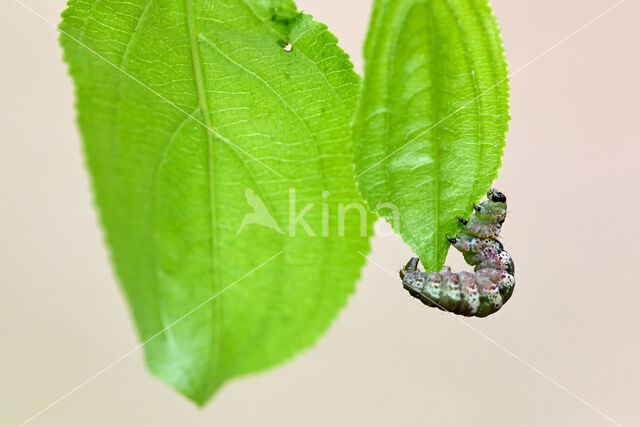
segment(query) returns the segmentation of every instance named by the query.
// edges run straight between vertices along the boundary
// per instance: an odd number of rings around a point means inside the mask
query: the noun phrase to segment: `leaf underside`
[[[356,177],[359,191],[370,207],[386,218],[420,258],[426,268],[431,271],[439,270],[444,263],[449,245],[445,235],[455,235],[459,228],[456,216],[468,217],[473,203],[479,200],[491,185],[500,167],[509,118],[507,67],[497,23],[486,0],[376,0],[365,48],[365,79],[354,127],[356,150]],[[399,209],[399,221],[393,221],[392,210],[383,206],[390,203]]]
[[[223,383],[233,377],[259,371],[289,359],[319,338],[346,302],[360,273],[372,228],[368,222],[363,234],[358,211],[348,211],[340,237],[336,218],[339,205],[359,202],[353,175],[349,122],[355,111],[359,81],[348,58],[325,26],[298,12],[289,0],[119,0],[71,0],[63,15],[61,43],[76,88],[78,120],[99,213],[114,264],[143,343],[146,363],[153,373],[199,404],[204,404]],[[241,222],[257,198],[277,225],[271,227]],[[290,192],[294,191],[296,216],[308,203],[315,204],[304,217],[315,237],[299,226],[290,234]],[[328,225],[323,222],[323,204],[329,213]]]

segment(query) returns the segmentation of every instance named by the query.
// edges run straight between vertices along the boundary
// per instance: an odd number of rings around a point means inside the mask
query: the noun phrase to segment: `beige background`
[[[503,239],[517,262],[517,288],[514,298],[499,314],[484,320],[464,320],[422,307],[401,289],[398,282],[370,262],[347,309],[317,346],[289,364],[264,374],[232,382],[202,411],[149,375],[136,352],[34,420],[32,426],[384,426],[389,425],[604,426],[613,424],[566,389],[626,426],[640,424],[640,303],[639,148],[640,3],[629,0],[530,64],[536,57],[613,5],[616,0],[494,0],[512,72],[512,124],[498,186],[509,196],[510,212]],[[53,28],[11,0],[4,0],[0,20],[0,425],[15,426],[137,345],[128,314],[110,269],[94,215],[74,120],[72,91]],[[329,25],[361,71],[361,52],[371,0],[298,0],[301,7]],[[371,258],[393,272],[410,256],[408,248],[396,237],[376,237]],[[65,1],[22,0],[55,24]]]

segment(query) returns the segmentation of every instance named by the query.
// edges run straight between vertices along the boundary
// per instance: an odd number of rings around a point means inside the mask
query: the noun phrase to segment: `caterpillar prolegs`
[[[455,238],[447,237],[454,247],[462,253],[466,262],[474,267],[474,273],[468,272],[452,273],[450,267],[444,266],[441,272],[427,273],[417,270],[419,258],[412,258],[399,273],[404,287],[414,297],[421,300],[425,305],[465,316],[485,317],[499,310],[512,295],[515,284],[513,260],[498,239],[501,228],[506,216],[506,196],[495,189],[487,191],[487,200],[474,207],[474,212],[468,221],[458,217],[464,228]]]

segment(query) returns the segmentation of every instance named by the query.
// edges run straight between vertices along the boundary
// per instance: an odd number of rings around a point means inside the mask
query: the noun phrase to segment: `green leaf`
[[[444,262],[449,245],[445,234],[455,235],[459,227],[455,215],[469,216],[474,202],[481,198],[496,177],[500,165],[509,119],[507,69],[497,23],[486,0],[376,0],[365,50],[365,79],[354,127],[356,150],[356,173],[359,191],[371,208],[386,218],[420,258],[427,270],[439,270]],[[399,216],[394,220],[393,210],[382,204],[396,205]]]
[[[145,359],[151,371],[194,401],[202,405],[228,379],[279,364],[316,342],[351,295],[365,259],[358,252],[368,252],[371,227],[354,208],[341,215],[339,207],[360,202],[354,183],[349,123],[355,111],[359,82],[346,55],[324,25],[299,12],[289,0],[127,0],[72,0],[63,15],[61,43],[76,87],[78,117],[96,201],[117,274],[132,311],[145,351]]]

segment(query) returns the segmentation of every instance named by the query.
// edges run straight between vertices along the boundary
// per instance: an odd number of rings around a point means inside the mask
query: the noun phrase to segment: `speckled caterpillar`
[[[513,260],[497,239],[506,216],[506,197],[494,188],[487,192],[487,200],[478,205],[474,205],[475,211],[468,221],[458,217],[464,228],[455,238],[447,237],[454,247],[463,253],[466,262],[471,266],[475,266],[474,273],[469,272],[453,273],[446,265],[441,272],[426,273],[417,269],[419,258],[412,258],[400,272],[404,288],[413,296],[421,300],[425,305],[465,316],[485,317],[499,310],[511,297],[515,285]]]

